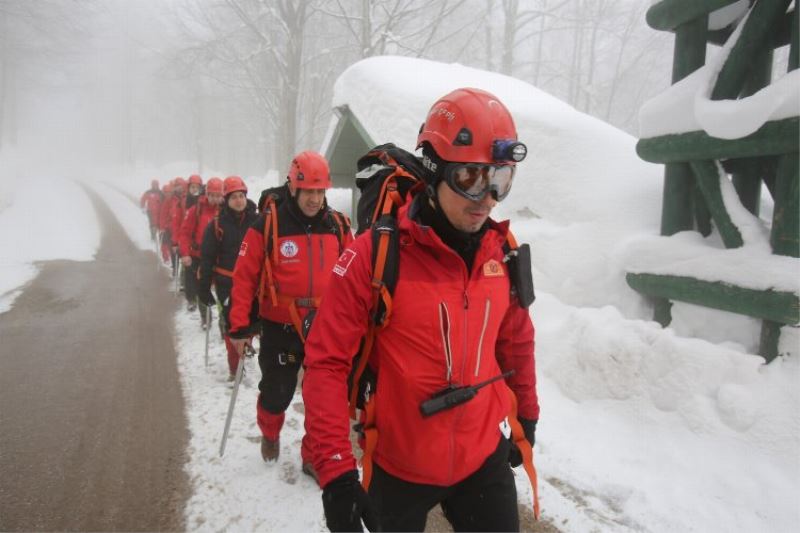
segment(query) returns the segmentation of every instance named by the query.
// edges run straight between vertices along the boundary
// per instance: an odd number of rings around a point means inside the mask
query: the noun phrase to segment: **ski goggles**
[[[481,201],[487,193],[493,194],[497,201],[502,201],[510,191],[516,166],[505,164],[458,163],[449,163],[445,169],[445,179],[452,190],[463,197],[473,201]]]

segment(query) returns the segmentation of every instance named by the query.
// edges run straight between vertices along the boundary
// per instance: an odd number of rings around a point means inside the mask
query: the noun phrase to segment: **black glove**
[[[518,419],[523,429],[525,437],[532,447],[535,443],[535,437],[536,427],[538,420],[531,420],[520,417]],[[522,455],[518,447],[512,442],[509,452],[509,462],[512,467],[516,467],[522,464]]]
[[[361,519],[369,531],[378,531],[377,516],[366,493],[358,480],[358,474],[356,470],[351,470],[339,476],[327,484],[323,490],[322,498],[326,521],[327,525],[331,532],[362,532]]]

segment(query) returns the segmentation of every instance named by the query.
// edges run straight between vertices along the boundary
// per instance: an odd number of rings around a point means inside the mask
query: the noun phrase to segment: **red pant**
[[[260,394],[257,403],[257,423],[264,437],[270,440],[277,440],[285,419],[285,413],[275,414],[269,412],[261,405]],[[311,458],[310,445],[308,436],[304,434],[301,446],[301,458],[303,463],[311,463]]]

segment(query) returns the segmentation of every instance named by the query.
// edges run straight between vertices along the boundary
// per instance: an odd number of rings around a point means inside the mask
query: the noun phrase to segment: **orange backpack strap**
[[[511,389],[507,387],[511,400],[511,412],[509,413],[508,420],[511,427],[512,439],[513,443],[517,446],[523,459],[522,463],[530,481],[533,492],[533,508],[535,520],[539,520],[540,514],[537,474],[533,460],[533,451],[532,447],[525,437],[523,428],[518,419],[517,414],[517,401],[516,396]]]
[[[269,293],[270,300],[273,306],[278,306],[277,292],[275,287],[272,269],[272,262],[277,263],[277,247],[269,245],[277,242],[277,218],[276,207],[274,199],[270,198],[267,203],[264,211],[265,219],[263,231],[264,245],[264,269],[263,267],[259,287],[259,301],[264,301],[267,289]]]
[[[337,236],[339,244],[339,255],[344,251],[344,239],[345,231],[350,231],[345,229],[345,227],[350,228],[350,221],[348,217],[334,210],[331,210],[330,213],[333,220],[336,225],[338,231]]]

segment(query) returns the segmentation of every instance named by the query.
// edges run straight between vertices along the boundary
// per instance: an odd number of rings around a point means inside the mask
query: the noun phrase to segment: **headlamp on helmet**
[[[494,140],[492,147],[492,156],[495,161],[508,161],[521,162],[527,157],[527,149],[526,145],[513,139],[507,140]]]

